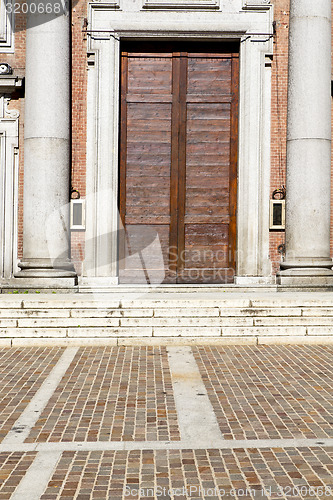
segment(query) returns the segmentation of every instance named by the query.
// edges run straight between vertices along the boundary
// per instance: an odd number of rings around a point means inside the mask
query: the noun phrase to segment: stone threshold
[[[267,282],[266,280],[257,282],[226,284],[155,284],[117,284],[108,279],[87,281],[79,279],[78,284],[74,284],[74,279],[40,280],[33,280],[14,278],[0,281],[0,294],[44,293],[65,294],[79,293],[80,294],[137,293],[137,292],[147,294],[156,293],[163,294],[184,292],[193,294],[218,292],[229,293],[274,293],[281,292],[285,293],[298,292],[333,292],[333,286],[327,284],[317,285],[295,284],[285,285]]]

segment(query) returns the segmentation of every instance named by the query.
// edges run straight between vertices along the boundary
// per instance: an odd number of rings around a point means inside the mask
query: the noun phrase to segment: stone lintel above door
[[[219,9],[220,5],[220,0],[144,0],[143,7],[145,9],[210,9]]]
[[[260,9],[260,10],[264,9],[264,10],[268,9],[272,6],[270,0],[243,0],[243,9],[246,10],[252,10],[252,9],[256,10]]]

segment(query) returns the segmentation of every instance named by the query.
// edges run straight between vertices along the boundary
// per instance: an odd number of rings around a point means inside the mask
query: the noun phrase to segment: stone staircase
[[[98,345],[145,345],[192,344],[228,345],[237,344],[278,344],[333,343],[333,301],[330,293],[308,292],[280,293],[268,290],[264,293],[256,291],[232,291],[216,287],[195,288],[148,290],[144,287],[118,288],[106,294],[0,294],[0,346],[61,345],[93,344]]]

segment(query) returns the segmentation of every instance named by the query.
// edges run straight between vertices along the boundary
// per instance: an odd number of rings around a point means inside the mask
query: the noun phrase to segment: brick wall
[[[285,184],[286,146],[287,75],[287,65],[288,61],[287,50],[288,44],[289,0],[273,0],[274,8],[274,17],[276,24],[276,34],[274,40],[274,55],[272,65],[272,85],[271,170],[271,193]],[[86,93],[87,83],[86,38],[83,28],[85,19],[87,15],[87,0],[76,0],[74,4],[72,15],[72,155],[72,187],[79,191],[83,199],[85,195],[86,141]],[[10,63],[17,75],[24,76],[25,56],[25,35],[24,28],[25,22],[23,14],[16,17],[15,54],[3,54],[2,60]],[[18,95],[15,95],[10,106],[21,111],[20,124],[20,189],[19,224],[19,256],[22,256],[23,170],[23,134],[24,112],[24,99]],[[278,270],[281,257],[278,251],[278,246],[284,243],[284,232],[280,231],[270,232],[270,256],[274,273]],[[84,257],[84,232],[73,232],[72,237],[72,257],[78,272],[81,272],[81,263]],[[332,256],[333,254],[333,238],[332,240]]]
[[[87,118],[86,107],[87,85],[87,43],[86,36],[84,32],[84,20],[87,16],[87,0],[80,0],[75,3],[72,14],[72,187],[79,192],[82,198],[85,198],[86,186],[86,180],[85,176],[86,166],[86,140]],[[72,259],[78,273],[81,274],[81,264],[84,258],[84,239],[85,233],[81,231],[73,231],[71,235],[72,237]]]
[[[272,66],[272,97],[271,144],[271,197],[274,190],[282,188],[286,183],[285,168],[286,170],[286,126],[287,104],[288,37],[289,9],[289,0],[274,0],[274,16],[276,33],[274,39],[274,52]],[[281,255],[278,251],[278,247],[285,243],[285,235],[284,231],[270,231],[270,257],[274,274],[278,271]]]

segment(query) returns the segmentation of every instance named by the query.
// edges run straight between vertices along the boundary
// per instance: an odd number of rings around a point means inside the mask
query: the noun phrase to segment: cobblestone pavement
[[[31,349],[4,349],[0,350],[0,378],[1,382],[0,387],[0,441],[6,435],[21,414],[28,402],[36,393],[50,371],[59,359],[64,349],[29,348]]]
[[[80,499],[99,498],[109,498],[113,500],[120,500],[124,498],[150,498],[154,492],[163,498],[175,497],[181,499],[190,498],[233,498],[235,492],[252,494],[253,498],[299,498],[297,491],[305,498],[320,498],[321,494],[329,493],[333,485],[332,475],[333,467],[333,448],[326,450],[319,448],[282,449],[262,450],[255,449],[211,450],[132,451],[86,452],[65,452],[62,457],[42,499],[73,498],[78,493]],[[313,487],[310,491],[309,481]]]
[[[225,439],[277,439],[333,437],[332,389],[333,372],[332,359],[333,347],[313,346],[309,347],[275,346],[262,348],[251,346],[236,346],[232,348],[218,348],[202,347],[193,349],[205,385]]]
[[[180,440],[166,349],[145,347],[121,348],[86,348],[79,351],[35,426],[25,442],[58,441],[94,441],[137,440],[141,441]]]
[[[123,499],[256,499],[333,499],[333,362],[333,346],[251,346],[203,347],[107,347],[5,349],[0,350],[1,396],[0,417],[0,500]],[[216,428],[210,441],[207,425],[216,421]],[[182,367],[177,368],[176,359],[182,359]],[[196,405],[200,410],[200,416],[196,415]]]
[[[14,452],[12,453],[0,453],[0,499],[9,499],[17,487],[36,456],[36,453],[31,452],[27,453]]]

